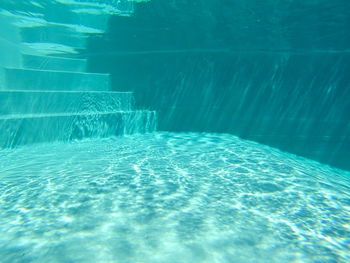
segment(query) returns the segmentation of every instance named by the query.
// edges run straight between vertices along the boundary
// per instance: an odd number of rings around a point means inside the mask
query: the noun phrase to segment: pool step
[[[116,14],[118,14],[125,13],[125,14],[134,12],[133,11],[133,5],[132,1],[128,0],[120,0],[116,1],[110,0],[97,0],[99,1],[93,0],[55,0],[56,2],[67,5],[71,6],[73,8],[86,8],[97,9],[102,10],[103,13]]]
[[[108,30],[107,29],[109,18],[110,16],[103,13],[102,14],[100,10],[84,9],[76,9],[71,11],[72,22],[74,21],[75,23],[89,27],[91,27],[104,31]],[[62,23],[63,21],[58,20]]]
[[[40,56],[28,55],[24,54],[22,57],[22,61],[23,67],[28,69],[51,70],[62,71],[81,72],[85,72],[87,68],[87,59],[79,59],[67,58],[48,56]]]
[[[94,137],[99,137],[99,138],[111,136],[151,132],[156,129],[156,113],[153,111],[114,111],[112,112],[71,113],[53,114],[36,114],[14,115],[6,115],[0,116],[0,148],[12,148],[20,145],[43,142],[60,141],[70,141],[76,139],[80,139]]]
[[[129,111],[133,109],[133,92],[108,92],[62,91],[0,91],[0,115],[14,114],[39,113],[56,113],[70,112],[72,113],[83,112],[120,111],[118,110]]]
[[[33,28],[35,33],[42,32],[44,30],[39,28],[49,26],[51,31],[55,28],[59,29],[62,32],[66,32],[68,31],[76,33],[93,34],[100,34],[104,33],[104,30],[98,29],[80,24],[63,23],[47,21],[42,13],[23,12],[4,10],[0,10],[0,16],[5,17],[14,25],[20,29]],[[43,32],[46,34],[48,32]]]
[[[134,12],[133,2],[128,0],[110,1],[91,1],[55,0],[62,4],[58,12],[51,12],[52,9],[48,9],[45,13],[45,17],[48,21],[64,23],[73,23],[95,28],[101,30],[106,31],[110,15],[118,15],[129,16],[133,14]],[[69,6],[69,13],[66,8]]]
[[[39,1],[16,0],[3,0],[1,1],[0,2],[0,9],[2,9],[15,13],[25,13],[30,14],[28,13],[33,13],[37,14],[42,12],[45,10],[45,6],[38,2],[41,2]]]
[[[22,42],[20,46],[20,49],[23,54],[26,54],[38,56],[53,56],[67,58],[73,58],[79,54],[80,50],[74,47],[56,43],[40,42],[30,43],[26,42]]]
[[[23,42],[32,43],[43,42],[50,43],[50,42],[69,46],[79,48],[84,48],[87,43],[88,34],[80,33],[82,32],[77,32],[73,29],[69,27],[65,26],[57,25],[41,25],[43,26],[29,27],[24,27],[20,28],[20,32],[21,36]]]
[[[91,137],[106,137],[116,135],[151,132],[156,129],[157,118],[155,112],[145,110],[135,111],[133,92],[110,92],[110,74],[87,73],[87,59],[78,59],[87,46],[87,38],[91,36],[99,36],[105,32],[110,16],[114,14],[127,16],[133,13],[133,2],[128,0],[48,0],[44,1],[36,0],[5,0],[0,2],[0,16],[4,17],[18,30],[18,43],[16,47],[22,56],[18,64],[3,64],[0,70],[0,148],[15,147],[21,145],[43,142],[60,141],[66,141]]]
[[[77,24],[102,30],[105,30],[108,23],[109,16],[114,14],[121,15],[131,15],[133,12],[133,3],[130,1],[117,1],[113,4],[107,3],[99,3],[95,1],[64,1],[58,0],[54,1],[50,0],[42,1],[10,0],[3,3],[0,1],[0,9],[4,9],[12,13],[12,16],[21,17],[23,19],[40,18],[48,22],[71,24]]]
[[[3,78],[4,76],[6,90],[77,90],[105,91],[109,90],[110,81],[109,74],[86,73],[80,72],[58,71],[28,69],[11,68],[5,68],[3,71]]]

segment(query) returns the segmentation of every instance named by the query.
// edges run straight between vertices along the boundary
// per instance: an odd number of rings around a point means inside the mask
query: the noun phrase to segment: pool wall
[[[349,6],[348,1],[293,1],[287,5],[274,1],[259,2],[247,1],[243,3],[228,1],[194,1],[190,3],[182,1],[153,1],[136,6],[134,17],[113,17],[110,21],[108,34],[90,39],[88,53],[91,70],[111,73],[114,90],[134,90],[138,105],[155,108],[159,113],[159,129],[169,131],[198,131],[231,133],[345,169],[350,169],[350,128],[349,124],[350,100],[349,74],[350,70],[350,37],[346,29],[350,24],[350,19],[345,13]]]

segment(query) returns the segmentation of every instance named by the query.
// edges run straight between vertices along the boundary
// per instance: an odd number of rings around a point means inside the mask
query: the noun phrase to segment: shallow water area
[[[183,133],[159,133],[102,139],[91,139],[69,143],[55,143],[25,146],[17,149],[0,151],[0,257],[2,263],[33,262],[120,262],[147,263],[208,262],[212,263],[241,262],[350,262],[350,173],[227,134]]]

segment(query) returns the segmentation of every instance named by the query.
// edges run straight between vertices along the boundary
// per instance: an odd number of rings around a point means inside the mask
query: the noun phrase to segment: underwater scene
[[[0,263],[288,263],[350,263],[350,2],[346,0],[104,0],[0,0]]]

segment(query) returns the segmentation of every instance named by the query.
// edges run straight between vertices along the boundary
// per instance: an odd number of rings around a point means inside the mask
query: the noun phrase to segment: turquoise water
[[[33,262],[122,262],[144,263],[197,262],[223,263],[230,262],[350,262],[350,173],[227,134],[185,133],[159,133],[102,139],[90,139],[68,143],[39,144],[35,147],[29,146],[0,152],[0,189],[0,254],[2,263]]]
[[[346,0],[302,0],[279,1],[235,0],[0,0],[0,263],[334,263],[350,263],[350,52],[349,16],[350,2]]]

